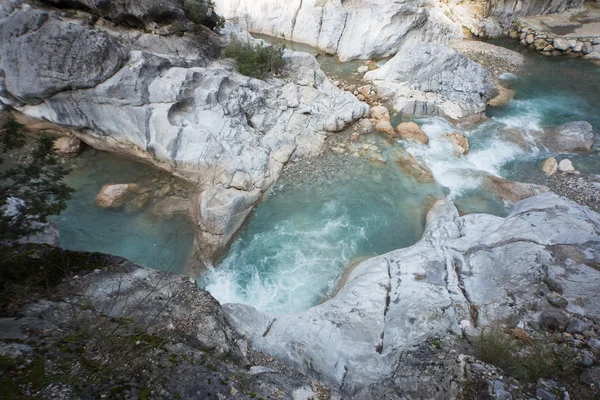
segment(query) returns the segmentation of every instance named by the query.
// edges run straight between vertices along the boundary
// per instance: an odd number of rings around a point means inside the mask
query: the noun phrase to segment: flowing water
[[[97,207],[94,202],[95,196],[105,184],[136,183],[146,186],[156,185],[158,179],[165,179],[167,175],[157,171],[149,165],[112,154],[88,149],[78,156],[73,162],[72,171],[64,181],[75,190],[65,212],[51,219],[59,228],[61,246],[67,249],[103,252],[124,257],[137,264],[156,269],[182,272],[190,250],[193,238],[193,227],[184,217],[176,217],[166,220],[154,217],[147,211],[149,207],[139,212],[127,212],[122,209],[113,210]]]
[[[411,245],[422,235],[426,210],[433,200],[447,197],[453,200],[461,212],[486,212],[504,216],[511,207],[481,188],[481,172],[516,180],[531,181],[540,175],[539,164],[550,155],[533,140],[533,133],[573,120],[588,120],[598,132],[600,128],[600,115],[595,110],[600,102],[600,68],[584,61],[566,58],[546,58],[508,41],[493,42],[525,53],[528,64],[517,76],[507,76],[507,82],[517,93],[514,100],[506,106],[488,109],[488,120],[471,128],[461,129],[440,118],[432,117],[415,119],[430,138],[429,146],[406,143],[390,143],[377,136],[360,139],[378,147],[388,162],[378,163],[347,155],[328,154],[305,169],[290,167],[280,182],[273,187],[264,201],[253,211],[229,250],[214,268],[210,267],[198,281],[222,303],[240,302],[277,315],[304,310],[331,296],[342,273],[349,264],[357,260]],[[60,230],[62,244],[68,248],[103,251],[125,256],[142,265],[156,267],[156,260],[166,259],[166,264],[174,262],[180,270],[191,244],[192,232],[188,222],[182,219],[159,221],[144,212],[134,214],[99,209],[93,203],[94,196],[105,183],[146,181],[151,167],[104,153],[85,153],[82,158],[83,165],[69,176],[68,183],[77,189],[67,211],[55,220]],[[394,150],[401,147],[429,166],[438,184],[421,184],[401,170],[394,161]],[[333,57],[320,55],[318,59],[324,71],[331,77],[342,77],[347,83],[356,80],[355,71],[364,61],[341,64]],[[452,145],[442,134],[448,132],[461,132],[468,136],[471,146],[470,154],[459,158],[452,154]],[[600,174],[600,158],[597,149],[591,154],[569,155],[578,170]],[[314,48],[287,42],[287,48],[317,54]],[[401,116],[393,116],[393,124],[400,122]],[[256,35],[267,41],[280,40]]]

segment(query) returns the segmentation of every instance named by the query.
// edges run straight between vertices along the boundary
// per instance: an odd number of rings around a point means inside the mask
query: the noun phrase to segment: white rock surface
[[[360,262],[345,273],[343,286],[333,298],[304,312],[275,318],[245,305],[229,304],[223,307],[233,327],[251,340],[255,349],[267,351],[276,358],[312,376],[326,379],[350,395],[386,380],[402,368],[402,360],[427,339],[450,333],[460,336],[464,320],[480,328],[496,321],[535,321],[539,314],[530,310],[542,311],[552,307],[540,293],[549,292],[544,281],[549,276],[560,284],[571,311],[583,315],[597,315],[600,311],[600,272],[593,268],[600,258],[600,215],[551,192],[520,201],[506,218],[482,214],[472,214],[460,217],[452,202],[438,201],[428,215],[426,229],[421,240],[411,247],[398,250]],[[579,254],[577,262],[569,258],[569,254]]]
[[[481,113],[485,110],[486,104],[495,94],[495,87],[490,73],[478,64],[470,60],[460,52],[446,45],[430,43],[421,43],[403,47],[395,56],[379,69],[366,73],[363,79],[374,82],[380,97],[390,102],[394,109],[404,114],[425,115],[439,115],[454,119],[458,119]]]
[[[463,34],[459,26],[453,23],[438,9],[436,0],[414,0],[404,1],[372,0],[223,0],[216,2],[217,12],[226,18],[235,20],[242,27],[252,32],[261,33],[311,45],[332,54],[337,54],[341,61],[385,57],[395,54],[402,45],[418,41],[427,41],[442,42],[462,38]]]
[[[203,190],[212,187],[242,189],[249,193],[262,192],[278,179],[284,165],[291,156],[308,157],[320,154],[326,133],[339,131],[368,112],[368,106],[330,83],[312,55],[286,51],[286,79],[259,80],[240,75],[230,61],[210,59],[208,50],[178,36],[143,39],[149,36],[133,29],[96,24],[97,30],[91,29],[80,20],[52,12],[46,12],[15,2],[5,9],[0,8],[0,35],[3,39],[0,67],[4,74],[0,81],[0,95],[28,116],[71,127],[82,140],[98,149],[123,153],[143,159],[197,184]],[[34,75],[28,68],[16,68],[15,65],[29,65],[32,59],[53,59],[54,55],[64,53],[62,35],[72,35],[83,30],[77,46],[87,49],[83,53],[76,51],[64,54],[69,62],[39,64]],[[218,48],[219,39],[204,32],[205,47]],[[64,85],[73,73],[76,85]],[[232,226],[238,225],[237,216],[233,216]],[[208,254],[207,258],[212,260],[217,254]],[[220,235],[225,241],[228,235]]]

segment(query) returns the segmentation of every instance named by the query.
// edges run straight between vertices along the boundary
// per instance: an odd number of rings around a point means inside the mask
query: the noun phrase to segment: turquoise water
[[[426,205],[444,196],[444,191],[437,184],[421,185],[400,171],[393,161],[383,165],[351,157],[331,154],[318,162],[316,171],[300,178],[284,179],[256,209],[228,253],[215,269],[210,269],[200,281],[221,303],[240,302],[274,314],[280,314],[304,310],[330,296],[346,266],[354,260],[383,253],[415,243],[423,232]],[[322,170],[335,170],[327,176],[322,176]],[[331,159],[336,159],[335,167],[327,166]]]
[[[61,246],[67,249],[103,252],[124,257],[137,264],[151,268],[179,272],[183,271],[193,240],[193,230],[190,222],[184,217],[177,217],[165,220],[154,217],[148,211],[149,206],[140,212],[130,213],[123,210],[110,210],[97,207],[94,202],[95,196],[105,184],[134,183],[151,186],[156,183],[151,181],[166,178],[166,174],[157,171],[149,165],[112,154],[88,149],[73,160],[73,170],[65,180],[68,185],[75,189],[66,211],[51,219],[59,228]]]
[[[548,129],[569,121],[588,120],[598,132],[600,128],[600,115],[595,111],[600,103],[600,68],[590,63],[568,58],[546,58],[508,41],[495,42],[525,53],[528,66],[509,82],[517,93],[511,104],[487,110],[488,120],[473,127],[461,129],[440,118],[420,118],[416,120],[430,138],[429,146],[406,143],[388,143],[380,137],[365,137],[364,141],[378,146],[388,160],[385,164],[345,155],[329,153],[301,174],[293,168],[272,189],[264,201],[253,211],[229,250],[214,268],[210,267],[198,281],[222,303],[240,302],[277,315],[304,310],[331,296],[344,269],[354,261],[411,245],[419,239],[423,231],[426,208],[436,199],[451,198],[462,213],[485,212],[504,216],[512,207],[481,188],[481,176],[483,172],[515,180],[533,181],[540,176],[539,165],[550,154],[530,140],[534,131]],[[148,165],[101,152],[87,151],[75,161],[76,168],[67,180],[77,190],[66,212],[53,220],[58,224],[63,246],[72,249],[102,251],[127,257],[137,263],[155,268],[182,270],[192,242],[193,232],[187,219],[158,220],[145,210],[138,213],[104,210],[94,206],[94,197],[104,184],[133,182],[154,185],[165,177]],[[401,170],[394,161],[393,150],[402,147],[431,168],[437,184],[420,184]],[[362,62],[341,64],[333,57],[319,55],[318,59],[327,75],[350,81],[355,79],[354,72]],[[597,148],[592,154],[569,155],[577,168],[585,172],[600,173],[600,155]],[[460,157],[453,156],[451,143],[442,135],[448,132],[461,132],[468,136],[471,147],[470,154]],[[293,49],[318,54],[309,46],[286,43]],[[400,116],[394,116],[393,123],[400,122]]]

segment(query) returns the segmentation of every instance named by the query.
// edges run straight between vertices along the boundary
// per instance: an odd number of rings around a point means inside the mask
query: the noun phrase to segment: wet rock
[[[150,211],[153,215],[164,218],[169,218],[175,215],[180,214],[186,214],[190,211],[191,207],[191,200],[182,197],[174,196],[170,196],[160,201],[151,207]]]
[[[408,152],[399,150],[394,152],[395,160],[402,170],[408,174],[414,177],[418,182],[423,183],[430,183],[435,181],[433,175],[431,171],[426,164],[418,160]]]
[[[54,151],[58,154],[67,157],[75,157],[82,150],[83,144],[80,139],[74,136],[65,136],[57,139],[54,143]]]
[[[581,50],[582,53],[586,55],[590,54],[595,50],[590,42],[586,42],[584,43],[583,44]]]
[[[519,182],[507,180],[502,178],[487,174],[483,178],[483,184],[486,189],[491,191],[504,200],[515,202],[549,191],[547,187],[539,185]]]
[[[165,196],[169,194],[172,190],[171,184],[168,182],[164,184],[163,184],[157,192],[157,195],[160,196]]]
[[[509,103],[513,98],[515,94],[515,91],[498,85],[497,88],[499,94],[488,102],[488,106],[497,107],[505,105]]]
[[[395,133],[394,129],[389,120],[383,120],[383,119],[378,121],[375,125],[375,129],[380,132],[386,133],[388,135],[393,138],[396,137],[396,133]]]
[[[468,139],[465,134],[455,132],[451,133],[447,133],[442,136],[448,137],[452,141],[454,149],[454,154],[458,156],[462,155],[466,155],[470,150],[470,145]]]
[[[125,205],[125,210],[128,212],[137,212],[141,210],[145,207],[148,202],[150,198],[150,194],[148,193],[143,193],[141,194],[140,194],[135,197]]]
[[[592,126],[588,122],[582,121],[574,121],[559,126],[547,133],[543,135],[541,139],[543,144],[552,152],[590,151],[594,143],[594,134]]]
[[[117,208],[123,205],[127,197],[138,191],[139,185],[135,184],[108,184],[103,186],[99,193],[96,195],[95,200],[96,205],[103,208]]]
[[[359,68],[358,66],[357,72],[361,74],[363,74],[367,72],[368,72],[369,69],[368,66],[360,66]]]
[[[562,159],[558,164],[558,170],[561,172],[566,173],[573,172],[576,170],[575,169],[570,159]]]
[[[568,300],[561,296],[557,293],[553,292],[551,292],[546,295],[547,300],[554,306],[560,308],[566,308],[568,304]]]
[[[554,175],[558,170],[558,163],[556,159],[552,157],[547,159],[543,162],[541,169],[544,173],[545,175],[550,176]]]
[[[260,198],[261,192],[256,189],[248,192],[231,188],[227,189],[217,186],[213,186],[203,191],[197,198],[193,207],[193,221],[197,224],[199,231],[194,245],[206,259],[211,261],[218,256],[241,226],[247,216]]]
[[[413,140],[421,143],[427,145],[429,142],[429,138],[425,132],[421,130],[419,126],[414,122],[403,122],[398,125],[396,129],[401,139],[408,140]]]

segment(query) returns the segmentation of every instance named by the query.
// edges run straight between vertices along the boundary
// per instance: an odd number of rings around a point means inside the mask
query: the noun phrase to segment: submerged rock
[[[408,140],[414,140],[423,144],[427,145],[429,142],[429,138],[425,132],[421,130],[419,126],[414,122],[403,122],[398,125],[396,129],[401,139]]]
[[[65,136],[57,139],[54,143],[54,151],[60,155],[67,157],[75,157],[81,151],[83,144],[80,139],[74,136]]]
[[[394,153],[396,163],[398,164],[400,168],[408,174],[414,177],[418,182],[423,183],[430,183],[435,182],[433,174],[426,164],[416,159],[416,158],[406,151],[396,150]]]
[[[116,208],[120,207],[125,203],[126,199],[136,192],[140,186],[136,184],[108,184],[103,186],[99,193],[96,195],[95,200],[96,205],[103,208]]]
[[[539,185],[529,183],[525,183],[507,180],[502,178],[491,175],[485,175],[483,183],[485,188],[493,192],[500,198],[507,201],[515,202],[543,193],[548,192],[549,188]]]
[[[447,398],[462,398],[460,388],[447,382],[449,368],[460,379],[461,374],[448,364],[446,368],[420,368],[423,362],[436,359],[419,357],[422,347],[428,339],[449,335],[462,336],[461,321],[466,320],[479,327],[485,327],[497,321],[529,321],[537,326],[539,312],[554,309],[539,292],[547,290],[546,279],[549,275],[563,287],[562,296],[569,301],[566,311],[593,316],[600,316],[600,272],[593,267],[600,259],[600,215],[550,192],[520,201],[506,218],[482,214],[472,214],[460,217],[456,208],[449,201],[438,201],[428,214],[426,228],[421,240],[413,246],[368,259],[357,264],[346,275],[346,283],[333,298],[304,312],[275,317],[241,304],[224,305],[227,318],[235,329],[252,341],[254,348],[265,350],[281,361],[311,376],[326,380],[339,387],[348,396],[372,398],[377,390],[384,387],[400,396],[413,394],[418,381],[418,398],[435,398],[441,384]],[[582,259],[566,268],[560,258],[553,257],[557,245],[582,254]],[[565,330],[568,322],[556,316],[553,322],[546,318],[552,329]]]
[[[454,119],[459,119],[482,113],[485,109],[487,103],[495,94],[495,88],[491,74],[480,65],[472,61],[456,50],[446,45],[430,43],[423,43],[404,46],[395,56],[379,69],[366,73],[364,79],[372,82],[377,87],[379,96],[383,99],[389,101],[395,110],[408,115],[438,115]]]

